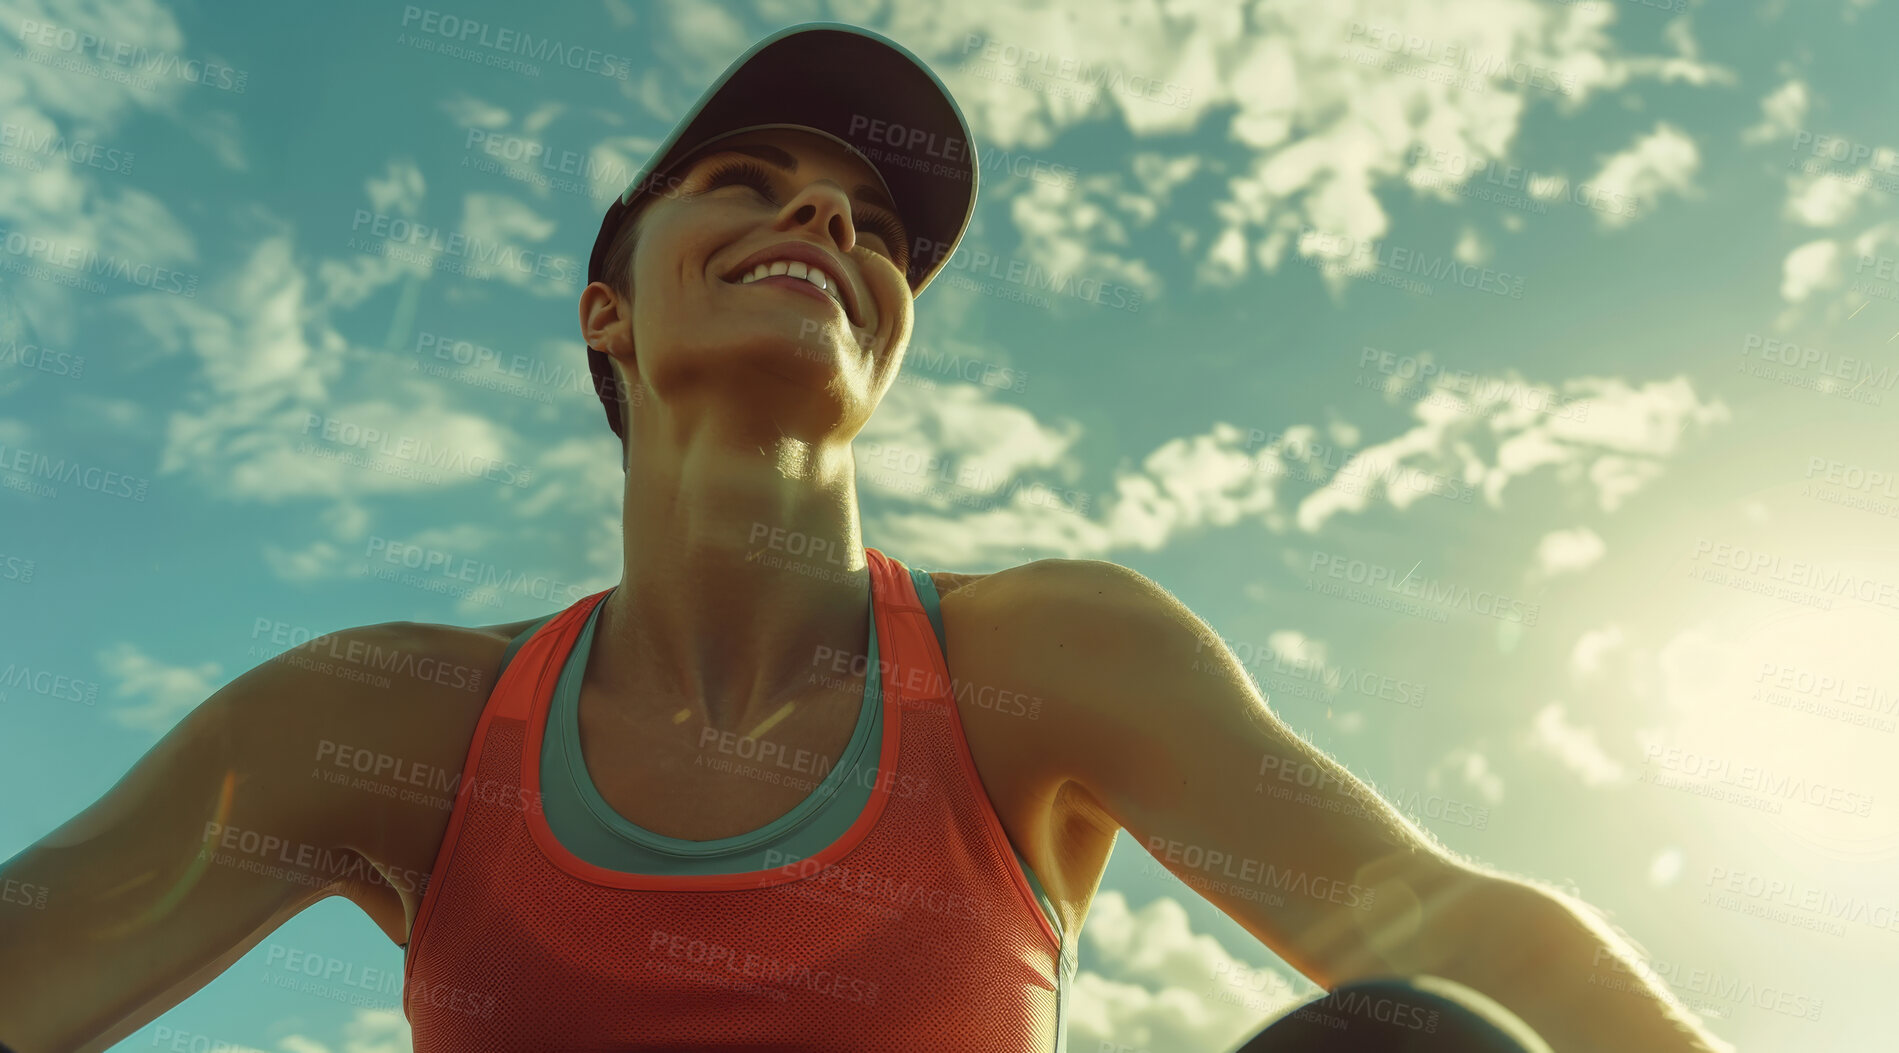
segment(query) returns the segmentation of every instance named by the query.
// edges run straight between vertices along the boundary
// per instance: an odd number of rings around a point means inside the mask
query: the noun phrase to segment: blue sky
[[[262,5],[235,11],[134,0],[113,5],[0,2],[0,671],[0,855],[10,856],[94,801],[195,704],[278,649],[269,637],[404,619],[475,626],[537,616],[618,580],[619,453],[589,387],[573,306],[600,212],[715,74],[757,38],[789,22],[831,17],[880,29],[929,61],[964,106],[986,167],[974,224],[948,268],[921,300],[906,370],[858,442],[866,541],[914,566],[984,572],[1044,557],[1111,559],[1160,581],[1217,630],[1284,718],[1458,852],[1575,891],[1618,923],[1718,1034],[1747,1048],[1862,1048],[1882,1037],[1899,902],[1899,648],[1899,152],[1890,128],[1892,5],[1489,0],[897,5],[871,2]],[[1084,932],[1071,1048],[1222,1049],[1308,984],[1123,837]],[[401,955],[347,902],[312,908],[126,1046],[180,1034],[284,1053],[407,1049],[393,990],[285,991],[291,953],[395,970]],[[473,559],[526,586],[447,595],[379,572],[392,545]],[[548,38],[596,60],[570,69],[443,36],[454,20]],[[534,266],[496,269],[386,237],[406,222],[505,247]],[[363,452],[346,437],[366,428],[459,453],[467,470]],[[1223,981],[1240,967],[1271,970],[1256,992]]]

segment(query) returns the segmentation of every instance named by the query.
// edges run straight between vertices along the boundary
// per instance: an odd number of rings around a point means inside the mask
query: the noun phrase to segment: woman
[[[412,672],[384,690],[291,661],[265,663],[209,698],[98,803],[6,864],[0,878],[46,890],[44,909],[0,913],[0,1036],[23,1053],[105,1048],[198,989],[295,913],[329,895],[349,896],[406,951],[402,998],[419,1050],[772,1048],[1046,1050],[1063,1046],[1078,932],[1119,828],[1331,995],[1270,1025],[1247,1050],[1516,1050],[1554,1048],[1712,1050],[1651,985],[1597,982],[1632,958],[1601,924],[1560,898],[1451,858],[1273,716],[1207,626],[1147,579],[1107,562],[1046,560],[992,574],[923,573],[863,544],[850,445],[899,371],[917,296],[959,241],[974,204],[977,166],[963,118],[933,73],[893,42],[852,27],[813,23],[762,40],[714,84],[605,216],[578,308],[608,420],[624,443],[623,581],[540,620],[476,629],[396,623],[346,630],[298,649]],[[1298,771],[1309,796],[1256,793],[1266,772]]]

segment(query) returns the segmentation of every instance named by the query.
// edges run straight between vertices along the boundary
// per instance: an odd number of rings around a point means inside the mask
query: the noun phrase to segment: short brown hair
[[[640,222],[651,195],[642,193],[632,204],[609,243],[602,265],[601,280],[620,293],[623,299],[630,299],[632,292],[631,266],[639,235]],[[612,380],[609,390],[599,392],[602,402],[618,421],[623,450],[623,465],[626,449],[626,428],[629,410],[626,395],[629,385],[620,362],[607,355],[608,367]]]

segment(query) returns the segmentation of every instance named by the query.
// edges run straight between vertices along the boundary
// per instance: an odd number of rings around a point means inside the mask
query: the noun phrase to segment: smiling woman
[[[596,380],[609,423],[625,445],[628,408],[657,396],[632,353],[632,319],[646,302],[664,302],[666,310],[650,312],[660,329],[702,330],[713,318],[749,306],[748,301],[699,301],[693,289],[667,288],[664,275],[635,280],[643,268],[683,261],[692,248],[671,241],[641,254],[647,229],[681,232],[696,238],[713,237],[732,224],[754,223],[768,215],[771,235],[737,261],[725,254],[706,264],[725,285],[761,285],[836,304],[842,310],[848,331],[834,334],[826,317],[796,319],[796,352],[818,361],[833,337],[844,335],[861,349],[899,352],[908,332],[908,310],[893,301],[914,296],[899,275],[910,270],[909,234],[880,172],[855,148],[816,128],[788,125],[731,132],[702,145],[660,177],[636,180],[637,193],[618,220],[579,308]],[[641,343],[653,347],[669,337],[656,331]],[[635,287],[647,289],[648,297],[635,297]]]
[[[1082,926],[1118,831],[1124,830],[1221,910],[1332,995],[1270,1026],[1249,1049],[1517,1052],[1547,1049],[1530,1025],[1569,1049],[1708,1050],[1653,989],[1602,994],[1590,967],[1628,961],[1627,950],[1570,904],[1452,857],[1276,717],[1208,626],[1147,578],[1105,561],[1048,559],[987,574],[926,573],[864,543],[852,445],[899,374],[920,296],[962,237],[975,202],[977,162],[963,117],[934,73],[896,43],[854,27],[813,23],[762,40],[713,85],[604,216],[577,311],[604,409],[624,448],[622,581],[536,620],[474,629],[394,623],[330,634],[310,646],[472,674],[375,692],[295,659],[258,666],[197,708],[98,803],[5,865],[7,886],[57,890],[46,909],[0,912],[0,1024],[25,1052],[104,1048],[183,999],[312,902],[346,895],[405,951],[401,1001],[418,1051],[777,1049],[1062,1051]],[[854,131],[895,127],[949,161],[915,166],[899,147],[859,150]],[[1266,770],[1309,773],[1310,794],[1259,797],[1253,787]]]

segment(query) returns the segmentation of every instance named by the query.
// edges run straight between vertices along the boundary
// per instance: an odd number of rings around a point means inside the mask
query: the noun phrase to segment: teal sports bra
[[[834,767],[825,773],[785,771],[781,777],[815,780],[815,788],[789,812],[750,832],[706,841],[685,840],[655,833],[621,816],[603,799],[587,770],[580,747],[578,705],[580,688],[602,602],[593,608],[563,666],[549,706],[540,755],[542,805],[548,828],[564,848],[587,863],[618,872],[670,876],[740,873],[768,869],[814,855],[840,838],[870,802],[883,733],[881,680],[868,675],[854,732]],[[926,570],[909,568],[915,589],[929,617],[943,652],[947,651],[937,591]],[[1037,901],[1059,935],[1062,923],[1038,878],[1017,849],[1015,853]],[[502,670],[527,640],[559,611],[516,635],[503,655]],[[868,669],[879,670],[874,610],[869,623]]]

